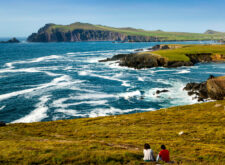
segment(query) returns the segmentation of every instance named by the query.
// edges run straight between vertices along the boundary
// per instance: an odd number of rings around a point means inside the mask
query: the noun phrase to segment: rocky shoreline
[[[202,62],[211,62],[213,61],[211,53],[204,53],[190,54],[186,54],[186,56],[191,60],[189,61],[180,61],[178,60],[170,61],[165,58],[161,56],[157,55],[154,54],[154,51],[161,50],[172,49],[176,49],[176,46],[179,47],[179,45],[156,45],[156,46],[146,49],[152,52],[151,54],[144,54],[146,53],[139,54],[140,51],[143,51],[143,49],[137,49],[138,53],[122,54],[115,55],[111,58],[108,58],[103,60],[99,60],[99,62],[118,61],[119,65],[137,69],[149,68],[156,67],[166,67],[171,68],[185,66],[193,66],[197,63]]]
[[[196,96],[193,98],[197,98],[199,102],[200,101],[204,101],[208,99],[217,100],[224,100],[225,98],[225,76],[218,77],[214,77],[212,74],[207,81],[199,83],[188,83],[184,88],[184,90],[188,91],[188,95],[191,96]]]

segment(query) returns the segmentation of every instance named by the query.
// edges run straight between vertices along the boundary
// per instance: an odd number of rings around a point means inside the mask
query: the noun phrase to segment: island
[[[28,42],[66,42],[89,41],[108,41],[131,42],[145,42],[168,41],[191,41],[196,40],[194,41],[213,40],[221,40],[225,38],[225,33],[218,33],[206,31],[205,33],[196,33],[174,32],[165,32],[161,30],[150,31],[141,29],[137,29],[129,27],[122,28],[118,28],[100,25],[95,25],[87,23],[78,22],[68,25],[59,25],[50,23],[39,29],[37,33],[31,34],[27,39]]]
[[[0,41],[0,43],[19,43],[20,41],[14,37],[14,38],[11,39],[7,41]]]

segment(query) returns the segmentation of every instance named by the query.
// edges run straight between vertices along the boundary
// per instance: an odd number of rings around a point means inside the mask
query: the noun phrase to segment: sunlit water
[[[86,117],[91,117],[151,111],[165,107],[190,104],[196,103],[198,101],[187,95],[183,88],[187,82],[198,82],[205,81],[211,73],[216,76],[224,75],[225,71],[225,64],[217,64],[213,63],[205,64],[201,64],[191,67],[185,67],[169,69],[167,68],[155,68],[139,70],[124,67],[120,67],[115,63],[111,62],[103,63],[97,61],[121,53],[129,53],[139,48],[148,48],[158,43],[125,43],[99,42],[56,43],[22,43],[18,44],[0,44],[0,121],[9,122],[30,122],[45,121]],[[159,89],[168,89],[169,92],[156,95],[155,92]],[[188,44],[196,44],[200,42],[178,42]]]

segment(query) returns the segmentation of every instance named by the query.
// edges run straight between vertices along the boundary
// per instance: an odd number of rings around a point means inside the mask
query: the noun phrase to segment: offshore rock
[[[19,43],[20,41],[14,37],[14,38],[11,39],[7,41],[0,41],[0,43]]]

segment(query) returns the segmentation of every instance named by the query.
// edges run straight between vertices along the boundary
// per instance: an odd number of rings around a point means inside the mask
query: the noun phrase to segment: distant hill
[[[166,32],[159,30],[153,31],[149,31],[141,29],[137,29],[129,27],[123,28],[116,28],[107,26],[99,25],[92,25],[94,24],[76,22],[72,24],[68,25],[47,24],[43,27],[39,29],[37,33],[34,33],[29,36],[27,40],[30,42],[65,42],[88,41],[112,41],[135,42],[139,42],[162,41],[181,41],[188,40],[186,41],[195,40],[218,40],[223,38],[216,35],[196,33],[174,32]]]
[[[203,34],[225,34],[225,32],[221,32],[212,30],[208,30]]]

